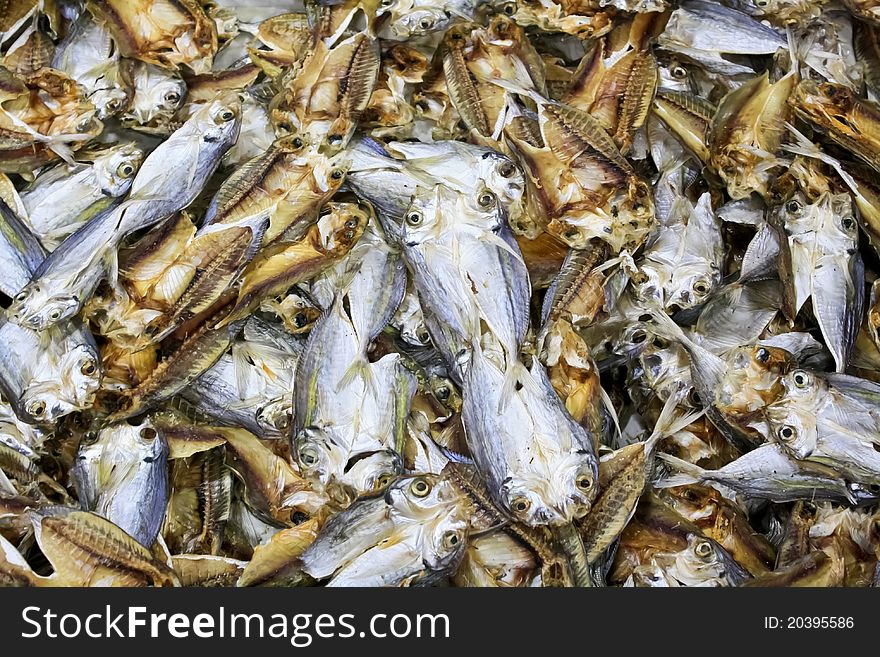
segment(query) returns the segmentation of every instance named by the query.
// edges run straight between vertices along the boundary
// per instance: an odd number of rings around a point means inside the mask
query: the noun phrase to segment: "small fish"
[[[168,492],[168,445],[160,432],[147,420],[138,425],[123,423],[107,427],[97,432],[89,432],[81,439],[74,465],[71,471],[82,509],[92,511],[111,521],[147,548],[151,547],[159,532],[166,509]]]

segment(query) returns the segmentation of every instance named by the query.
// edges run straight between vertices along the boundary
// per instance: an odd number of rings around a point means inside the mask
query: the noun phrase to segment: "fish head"
[[[96,109],[96,114],[99,119],[105,120],[118,114],[129,105],[130,99],[130,94],[123,88],[116,86],[106,88],[97,90],[89,96],[89,100],[93,103]]]
[[[138,170],[144,159],[144,151],[135,144],[131,143],[114,148],[108,153],[96,159],[94,167],[97,181],[102,193],[109,197],[119,197],[127,193]]]
[[[697,86],[694,74],[689,63],[680,60],[676,58],[661,58],[658,62],[659,86],[662,90],[688,93],[692,93],[696,90]]]
[[[523,210],[525,184],[525,176],[520,166],[508,157],[494,151],[487,151],[481,158],[479,162],[480,177],[485,183],[487,188],[496,195],[512,220],[516,218]]]
[[[851,196],[847,193],[835,194],[826,191],[815,204],[816,210],[820,218],[819,223],[818,238],[825,248],[853,253],[857,251],[858,243],[858,223],[855,217]]]
[[[241,102],[237,95],[227,94],[223,98],[219,98],[207,103],[194,114],[193,119],[203,141],[220,145],[231,145],[238,138],[241,122]]]
[[[509,478],[501,487],[501,499],[510,512],[519,520],[531,526],[566,524],[583,517],[588,513],[598,494],[598,461],[591,455],[584,452],[572,452],[559,463],[555,464],[549,476],[523,475]]]
[[[714,262],[707,261],[700,259],[691,259],[691,261],[684,263],[672,270],[671,279],[666,288],[665,310],[671,314],[699,305],[718,287],[721,279],[720,271]]]
[[[308,160],[312,167],[312,175],[319,190],[329,193],[339,189],[351,168],[352,164],[351,158],[344,151],[331,157],[321,154],[316,154]]]
[[[466,505],[462,504],[451,508],[430,525],[430,531],[426,532],[425,541],[422,548],[422,559],[429,569],[435,572],[448,571],[456,565],[463,555],[467,544],[468,529],[469,525]]]
[[[676,557],[674,569],[674,576],[686,585],[720,585],[735,586],[750,578],[748,574],[716,541],[691,531],[687,536],[687,548],[681,551]]]
[[[21,406],[26,414],[38,424],[43,425],[53,424],[60,418],[77,410],[75,406],[65,399],[58,382],[54,380],[44,380],[42,381],[33,381],[22,393],[20,398]]]
[[[636,297],[642,304],[660,308],[664,305],[664,292],[669,282],[671,275],[670,267],[651,261],[647,261],[640,265],[638,271],[632,278],[632,286]]]
[[[803,370],[798,369],[793,371],[784,378],[785,395],[777,401],[767,405],[763,412],[766,424],[767,438],[780,444],[794,457],[800,459],[808,458],[817,447],[818,439],[817,412],[825,397],[821,386],[815,376]]]
[[[77,345],[65,353],[60,364],[60,379],[61,389],[65,397],[79,410],[83,410],[91,405],[95,395],[100,387],[102,377],[102,373],[98,355],[92,345],[85,343]]]
[[[418,474],[398,478],[388,489],[385,494],[385,500],[392,510],[393,515],[411,520],[416,520],[432,516],[436,513],[438,509],[462,503],[465,499],[464,493],[449,480],[437,474]]]
[[[132,121],[140,125],[146,125],[160,121],[169,120],[182,107],[187,91],[186,84],[181,78],[171,75],[164,71],[157,74],[152,73],[156,67],[147,65],[138,69],[135,78],[136,91],[132,100],[132,104],[123,116],[123,120]],[[142,75],[139,71],[145,71]]]
[[[54,292],[47,286],[38,282],[31,282],[15,296],[8,310],[10,319],[14,322],[37,331],[43,331],[71,317],[77,313],[80,307],[80,299],[74,295]]]
[[[393,12],[388,28],[395,39],[402,40],[425,35],[436,32],[444,31],[455,19],[454,15],[442,8],[426,7],[403,12],[395,16]]]
[[[296,461],[304,477],[314,480],[325,486],[342,479],[348,459],[348,451],[342,448],[333,435],[333,429],[310,426],[300,431],[294,442]]]
[[[282,397],[270,401],[257,409],[256,414],[257,423],[263,428],[269,432],[274,433],[285,433],[290,427],[292,419],[292,401],[286,397]]]
[[[374,215],[370,206],[365,203],[339,202],[330,202],[323,208],[317,224],[323,248],[329,252],[344,252],[350,249],[362,236],[370,220]]]
[[[145,468],[159,472],[167,468],[169,449],[166,439],[148,417],[139,423],[132,424],[126,421],[104,427],[97,431],[90,431],[82,436],[75,459],[75,480],[79,494],[93,498],[93,503],[108,495],[112,496],[119,487],[129,482],[135,474]]]
[[[392,450],[382,450],[359,458],[349,466],[343,478],[344,483],[354,490],[357,496],[378,494],[386,490],[391,483],[403,472],[403,464],[400,456]]]
[[[443,200],[449,191],[444,185],[439,184],[429,192],[419,188],[403,216],[402,244],[409,247],[417,247],[427,241],[435,239],[440,235],[443,226],[441,211]]]

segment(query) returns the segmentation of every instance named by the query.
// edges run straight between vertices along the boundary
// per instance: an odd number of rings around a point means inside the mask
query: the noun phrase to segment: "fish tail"
[[[344,373],[337,386],[337,392],[349,386],[355,379],[359,377],[374,390],[375,383],[369,361],[363,354],[359,354],[350,365]]]
[[[668,488],[672,487],[699,483],[703,480],[706,471],[700,467],[678,458],[664,453],[656,455],[668,466],[678,471],[676,474],[668,475],[663,477],[653,484],[658,488]]]
[[[524,364],[520,361],[511,359],[505,372],[504,380],[499,398],[498,409],[499,413],[505,410],[510,399],[521,390],[526,388],[530,394],[542,397],[545,393]]]

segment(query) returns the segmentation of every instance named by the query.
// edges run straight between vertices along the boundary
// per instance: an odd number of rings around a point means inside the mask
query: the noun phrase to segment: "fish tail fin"
[[[667,466],[669,466],[678,473],[661,477],[661,478],[653,484],[658,488],[668,488],[678,486],[696,484],[704,480],[705,470],[700,467],[678,458],[665,453],[661,453],[657,455]]]
[[[646,450],[650,452],[657,443],[665,437],[678,433],[705,414],[705,409],[691,413],[681,414],[674,412],[679,404],[686,396],[688,392],[688,387],[680,383],[678,388],[669,396],[664,405],[657,420],[653,431],[645,443]]]
[[[345,388],[355,381],[359,376],[371,389],[374,389],[375,383],[370,366],[370,363],[363,354],[359,354],[353,361],[344,373],[337,386],[337,392]]]
[[[518,392],[524,388],[526,388],[530,394],[542,397],[545,393],[526,366],[522,362],[517,359],[511,359],[506,370],[497,408],[499,413],[505,410],[510,400]]]

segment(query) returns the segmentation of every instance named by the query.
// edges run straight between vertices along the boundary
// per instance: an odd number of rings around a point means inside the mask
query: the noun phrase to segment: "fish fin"
[[[797,143],[793,145],[789,144],[783,145],[782,149],[791,153],[801,155],[810,158],[819,160],[828,165],[835,170],[844,182],[854,193],[858,193],[859,187],[855,179],[844,170],[840,161],[826,154],[804,135],[791,124],[786,121],[785,126],[794,137]]]
[[[337,393],[353,383],[357,377],[360,377],[371,389],[375,394],[379,392],[376,387],[376,382],[370,367],[370,363],[363,354],[359,354],[350,365],[345,372],[336,387]]]
[[[508,364],[505,373],[497,409],[499,413],[503,412],[506,408],[510,400],[520,389],[527,388],[530,394],[540,397],[544,396],[545,392],[534,378],[526,366],[520,361],[508,355]]]
[[[614,425],[616,433],[615,436],[619,437],[623,434],[620,425],[618,415],[611,399],[604,387],[599,386],[599,391],[600,397]]]
[[[700,467],[668,454],[662,453],[656,455],[666,464],[679,473],[666,476],[655,482],[654,486],[658,488],[668,488],[678,486],[696,484],[701,482],[706,471]]]
[[[681,401],[686,397],[688,390],[687,386],[680,384],[677,388],[667,399],[662,409],[651,434],[645,442],[646,453],[651,451],[659,441],[665,437],[676,434],[701,417],[705,414],[705,409],[687,414],[676,414],[675,410]]]

